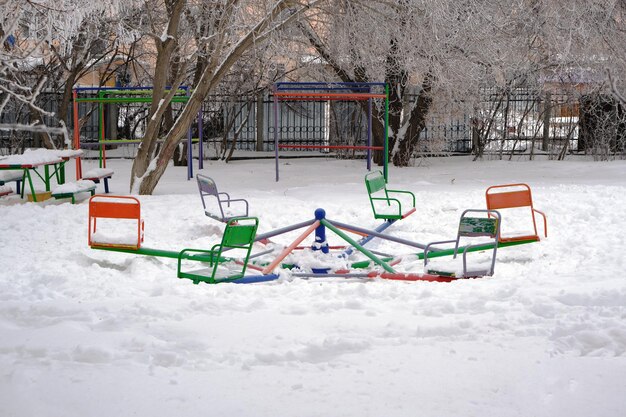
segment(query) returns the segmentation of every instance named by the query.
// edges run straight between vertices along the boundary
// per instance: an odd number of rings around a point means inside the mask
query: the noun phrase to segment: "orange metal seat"
[[[512,242],[526,240],[533,240],[540,241],[535,218],[535,213],[539,213],[543,218],[544,234],[547,238],[547,220],[544,213],[534,208],[532,199],[531,188],[526,184],[520,182],[515,184],[510,184],[491,186],[486,191],[486,201],[488,210],[501,210],[511,208],[521,208],[528,207],[532,218],[533,234],[528,234],[508,236],[501,232],[499,242]]]
[[[144,224],[141,218],[141,210],[139,200],[133,197],[123,196],[95,195],[90,198],[89,203],[89,223],[88,242],[90,247],[109,247],[133,249],[139,249],[143,240]],[[134,230],[127,236],[107,242],[100,239],[93,239],[96,232],[97,222],[97,218],[137,220],[136,237]]]

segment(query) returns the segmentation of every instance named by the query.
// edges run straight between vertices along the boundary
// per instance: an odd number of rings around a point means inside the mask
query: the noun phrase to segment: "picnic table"
[[[33,201],[37,201],[36,194],[32,178],[32,172],[42,180],[45,186],[45,191],[51,191],[51,182],[54,177],[58,184],[65,184],[65,163],[70,160],[82,156],[83,150],[58,150],[36,149],[34,150],[26,150],[22,155],[11,155],[4,157],[0,157],[0,170],[21,170],[23,174],[22,198],[24,195],[24,190],[27,185],[30,189]],[[43,173],[39,170],[43,167]]]

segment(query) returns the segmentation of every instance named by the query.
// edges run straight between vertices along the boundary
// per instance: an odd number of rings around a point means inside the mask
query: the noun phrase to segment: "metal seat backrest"
[[[89,199],[89,219],[88,242],[89,246],[129,247],[135,249],[139,248],[143,239],[142,233],[143,229],[143,222],[141,218],[141,208],[139,200],[135,197],[125,196],[95,195]],[[110,243],[94,242],[92,238],[96,231],[98,218],[113,219],[123,219],[136,220],[137,229],[136,240],[133,244],[129,244]]]
[[[203,205],[206,209],[206,206],[204,200],[204,195],[212,195],[218,197],[218,201],[219,201],[218,190],[215,182],[212,178],[199,174],[196,175],[199,190],[202,198]]]
[[[533,203],[531,189],[527,184],[521,183],[499,185],[488,187],[485,194],[487,210],[518,209],[527,207],[530,211],[532,224],[532,233],[518,236],[500,236],[500,241],[539,240],[537,224],[535,218],[535,213],[542,214],[544,221],[544,233],[547,237],[547,221],[544,213],[534,208]],[[511,189],[514,191],[501,191],[501,190]]]
[[[380,171],[376,171],[366,175],[365,179],[367,190],[370,195],[379,191],[386,189],[386,183],[384,177]]]
[[[129,219],[141,219],[141,212],[140,203],[135,197],[121,196],[109,196],[98,195],[91,197],[89,203],[89,218],[106,218]]]
[[[487,209],[494,210],[509,208],[528,207],[533,208],[532,197],[530,187],[526,184],[512,184],[508,185],[502,185],[489,187],[486,192]],[[507,187],[521,187],[521,190],[504,192],[489,192],[492,190]]]
[[[485,236],[495,238],[498,230],[498,222],[496,218],[463,217],[461,217],[459,225],[458,234],[459,236],[466,237]]]
[[[237,224],[242,219],[234,219],[237,221],[232,221],[228,223],[224,232],[222,240],[222,248],[246,248],[253,243],[255,237],[258,224],[257,223],[251,224]]]

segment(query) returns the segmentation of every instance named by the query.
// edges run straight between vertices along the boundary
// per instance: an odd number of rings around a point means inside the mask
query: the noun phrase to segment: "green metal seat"
[[[184,249],[179,253],[177,274],[179,278],[189,278],[196,284],[200,282],[215,283],[236,280],[244,276],[258,227],[258,218],[252,217],[239,217],[229,220],[224,231],[221,243],[214,245],[210,250],[194,249]],[[198,261],[209,265],[201,269],[192,271],[182,271],[183,259],[190,261]],[[240,260],[236,260],[232,257],[223,257],[224,252],[232,250],[238,252]],[[234,267],[238,271],[228,271],[224,274],[225,266]]]
[[[416,201],[415,196],[412,192],[400,190],[395,190],[387,189],[385,179],[381,171],[375,171],[365,175],[365,182],[375,219],[396,220],[405,218],[417,210],[415,207]],[[400,199],[394,197],[390,197],[391,194],[409,195],[412,202],[411,207],[407,207],[405,203],[404,210]]]

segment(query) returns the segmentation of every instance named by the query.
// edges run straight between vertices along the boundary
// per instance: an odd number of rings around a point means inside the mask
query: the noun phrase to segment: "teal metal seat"
[[[375,219],[396,220],[405,218],[416,211],[415,205],[416,203],[415,195],[408,191],[387,189],[385,179],[381,171],[373,171],[365,176],[365,182],[368,194],[374,215]],[[389,195],[404,195],[409,196],[412,203],[409,208],[406,204],[403,208],[401,199]]]
[[[495,210],[484,210],[468,209],[463,212],[460,219],[456,239],[433,242],[429,243],[424,249],[424,266],[428,274],[447,276],[455,278],[459,278],[476,277],[488,275],[493,275],[500,232],[501,217],[499,212]],[[456,258],[460,249],[462,249],[462,270],[444,268],[430,269],[427,268],[429,260],[429,252],[434,251],[433,245],[445,244],[455,242],[453,254],[453,258]],[[490,263],[488,268],[481,267],[477,268],[469,269],[467,265],[467,253],[479,248],[485,248],[492,251]],[[460,242],[462,238],[473,238],[475,237],[486,237],[488,242],[482,242],[478,244],[470,244],[459,249]],[[489,217],[471,217],[466,215],[469,213],[484,213]]]
[[[244,276],[258,227],[258,219],[254,217],[239,217],[228,220],[223,234],[221,243],[214,245],[210,250],[194,249],[184,249],[179,253],[177,273],[179,278],[189,278],[196,284],[200,282],[215,283],[230,281],[238,279]],[[190,261],[198,261],[209,265],[201,269],[192,271],[182,271],[183,259]],[[224,252],[233,250],[241,255],[239,260],[223,257]],[[225,266],[232,267],[225,271]]]

